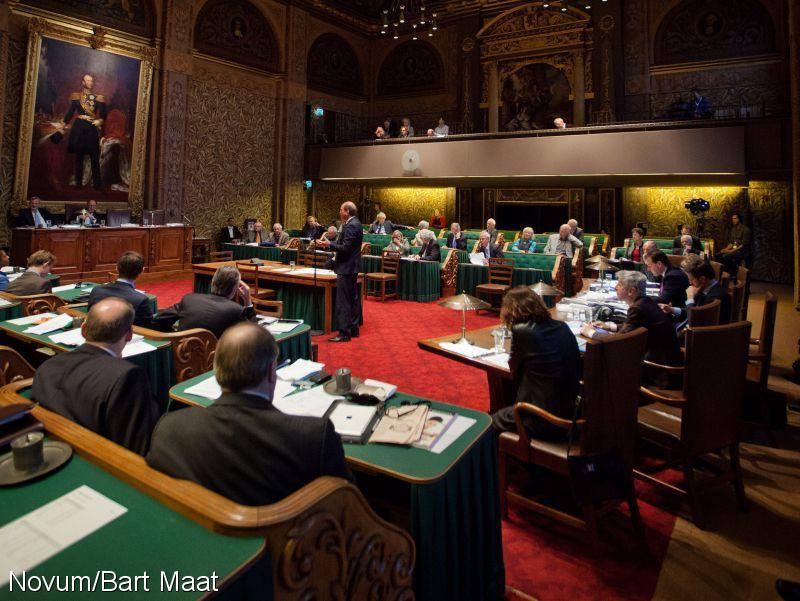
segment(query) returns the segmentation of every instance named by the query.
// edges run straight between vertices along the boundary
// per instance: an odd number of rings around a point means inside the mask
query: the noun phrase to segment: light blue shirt
[[[46,222],[40,213],[38,209],[32,209],[32,212],[34,220],[34,225],[37,227],[45,227],[47,226]]]

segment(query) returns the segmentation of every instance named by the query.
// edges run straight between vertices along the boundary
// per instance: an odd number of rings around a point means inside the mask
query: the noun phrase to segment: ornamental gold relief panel
[[[415,226],[422,220],[429,220],[436,208],[445,216],[448,223],[453,221],[455,213],[455,188],[410,188],[393,187],[391,188],[372,188],[368,196],[372,202],[381,204],[381,209],[387,214],[387,219],[395,223]]]

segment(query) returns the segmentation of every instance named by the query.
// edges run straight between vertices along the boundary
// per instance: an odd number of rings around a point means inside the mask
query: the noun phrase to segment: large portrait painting
[[[15,204],[22,204],[32,195],[38,196],[46,202],[94,200],[129,203],[135,210],[141,207],[143,188],[144,146],[153,60],[152,50],[117,42],[107,44],[97,38],[39,20],[32,21],[28,53],[28,63],[15,185]]]
[[[565,74],[551,65],[543,63],[535,63],[526,65],[512,73],[503,80],[501,89],[502,111],[502,127],[508,131],[523,131],[544,128],[551,128],[554,117],[561,117],[570,123],[572,115],[572,106],[570,100],[571,87]]]

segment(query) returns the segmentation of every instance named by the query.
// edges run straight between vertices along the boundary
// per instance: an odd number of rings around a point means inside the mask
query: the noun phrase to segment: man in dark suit
[[[690,255],[682,264],[682,269],[686,272],[690,285],[687,291],[687,299],[685,308],[679,308],[664,304],[660,305],[663,311],[674,316],[682,327],[688,321],[688,309],[693,306],[703,306],[717,300],[721,302],[719,324],[731,323],[731,301],[730,294],[722,286],[715,276],[713,266],[696,255]]]
[[[139,253],[132,251],[127,251],[118,259],[117,266],[118,277],[116,281],[94,287],[90,293],[88,301],[89,310],[95,304],[104,298],[117,297],[124,299],[134,308],[135,314],[134,325],[148,328],[152,327],[153,311],[150,299],[143,293],[135,289],[135,282],[143,270],[144,264],[143,258]]]
[[[701,241],[698,237],[693,235],[692,232],[691,226],[684,224],[681,228],[681,234],[677,236],[673,239],[673,254],[683,254],[684,244],[682,241],[682,237],[686,235],[690,235],[692,240],[691,245],[691,251],[698,255],[703,250]]]
[[[16,220],[16,227],[47,227],[47,221],[52,221],[52,216],[46,208],[40,207],[41,199],[36,196],[32,196],[29,200],[29,207],[20,210]]]
[[[387,220],[385,213],[379,212],[376,217],[376,219],[371,225],[369,229],[369,234],[374,234],[391,235],[394,230],[392,222]]]
[[[467,239],[461,230],[460,224],[455,222],[451,224],[450,231],[447,235],[445,246],[448,248],[459,250],[466,250],[467,246]]]
[[[338,335],[329,340],[333,342],[347,342],[353,337],[359,337],[360,297],[358,281],[363,233],[362,225],[356,215],[357,209],[355,204],[349,201],[342,204],[339,213],[342,225],[335,241],[321,240],[316,244],[323,248],[328,248],[335,252],[334,261],[334,271],[337,275],[336,304],[336,312]]]
[[[490,242],[490,233],[485,230],[480,233],[477,247],[474,252],[484,256],[484,262],[487,262],[491,258],[503,258],[503,253],[501,245]]]
[[[151,467],[178,478],[194,481],[240,504],[256,506],[275,503],[321,476],[349,477],[341,441],[329,419],[286,415],[274,408],[272,402],[276,381],[277,344],[269,332],[255,324],[239,324],[229,329],[219,341],[214,360],[215,376],[224,393],[209,408],[194,407],[165,415],[157,424],[146,460]]]
[[[640,327],[646,328],[648,333],[646,346],[645,359],[667,365],[679,365],[681,356],[678,339],[671,319],[662,311],[654,300],[646,295],[646,277],[643,273],[635,271],[618,271],[616,290],[618,298],[629,306],[625,322],[620,326],[612,322],[596,322],[584,325],[581,333],[588,338],[598,338],[618,333],[622,334],[630,332]]]
[[[686,291],[689,286],[688,276],[679,268],[673,267],[665,253],[661,251],[645,254],[645,264],[650,272],[654,274],[656,281],[660,284],[659,295],[653,299],[660,304],[667,303],[675,307],[684,307],[686,302]]]
[[[59,354],[43,363],[37,370],[33,381],[32,398],[43,406],[143,456],[148,449],[151,433],[160,414],[159,406],[152,395],[146,374],[142,368],[121,358],[124,347],[132,339],[133,309],[126,301],[118,298],[108,298],[97,303],[90,310],[81,330],[86,342],[71,352]]]
[[[242,240],[242,235],[240,229],[235,225],[235,221],[233,217],[229,217],[227,221],[227,225],[220,230],[220,242],[224,244],[226,243],[230,243],[234,240]]]
[[[170,331],[175,323],[179,322],[179,330],[201,328],[209,330],[219,339],[227,328],[241,321],[251,320],[256,316],[251,300],[249,287],[241,281],[240,273],[235,266],[226,265],[218,268],[212,279],[210,294],[190,293],[184,296],[180,302],[165,310],[158,313],[153,319],[154,328],[164,331]]]
[[[41,250],[35,252],[29,257],[27,262],[28,266],[27,270],[11,282],[5,292],[20,296],[50,293],[52,289],[52,282],[47,278],[56,262],[56,257],[48,251]]]
[[[570,219],[566,224],[570,226],[571,234],[579,240],[583,242],[584,231],[578,225],[578,221],[574,219]]]
[[[439,245],[435,238],[435,234],[430,229],[425,229],[420,232],[420,236],[423,241],[423,244],[418,255],[415,256],[416,259],[424,261],[440,261],[441,254]]]

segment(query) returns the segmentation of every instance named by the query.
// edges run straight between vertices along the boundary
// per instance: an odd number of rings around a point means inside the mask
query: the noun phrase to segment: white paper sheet
[[[264,315],[258,315],[257,318],[258,322],[262,325],[275,323],[278,319],[277,317]]]
[[[13,571],[16,576],[21,577],[22,571],[31,569],[109,523],[127,512],[127,508],[113,501],[90,487],[85,485],[11,522],[0,528],[0,547],[3,551],[0,555],[0,587],[5,586],[10,580],[9,573]]]
[[[124,348],[121,357],[126,358],[137,355],[155,351],[157,348],[142,340],[136,341],[131,340]]]
[[[458,354],[464,356],[472,358],[477,358],[494,352],[493,350],[473,345],[458,343],[444,342],[440,342],[439,346],[444,349]]]
[[[61,329],[72,324],[73,318],[71,315],[65,314],[61,314],[38,325],[27,328],[24,332],[25,333],[41,335]]]
[[[18,318],[10,320],[9,319],[7,323],[20,326],[24,325],[28,325],[38,321],[44,318],[52,318],[57,316],[57,313],[42,313],[42,314],[26,316],[27,317]]]
[[[287,273],[293,271],[290,266],[285,268],[275,268],[269,269],[270,272],[279,273]]]
[[[258,242],[253,242],[251,243],[246,243],[246,246],[256,247],[260,245],[259,244]]]
[[[13,304],[12,301],[10,301],[6,299],[0,298],[0,307],[5,307],[9,306]]]
[[[292,381],[302,379],[324,369],[325,364],[311,361],[302,358],[289,365],[277,370],[278,377],[283,380]]]
[[[605,293],[597,291],[588,291],[584,294],[579,297],[588,301],[604,302],[615,301],[617,300],[616,292],[611,288],[610,291]]]
[[[361,436],[364,432],[377,411],[377,407],[360,405],[349,403],[340,403],[331,411],[330,419],[337,433],[346,436]]]
[[[1,272],[6,274],[13,273],[15,268],[14,266],[5,266],[1,268],[0,269]]]
[[[302,320],[295,322],[281,321],[277,321],[268,325],[267,326],[267,330],[273,334],[290,332],[303,323]]]
[[[55,334],[48,337],[55,343],[67,346],[79,346],[84,344],[85,340],[81,332],[81,328],[77,328]],[[139,334],[133,334],[132,341],[130,342],[135,342],[143,340],[143,336]]]
[[[65,285],[59,286],[52,288],[52,292],[54,293],[66,291],[71,290],[75,288],[75,284],[67,284]]]
[[[12,282],[21,277],[24,272],[17,272],[19,273],[14,273],[8,274],[8,278],[9,282]]]
[[[445,450],[472,426],[477,420],[459,415],[458,415],[443,434],[439,440],[434,444],[430,451],[434,453],[439,454]]]
[[[217,399],[221,396],[222,392],[221,388],[214,375],[210,376],[198,383],[186,389],[185,393],[213,400]],[[287,382],[278,380],[276,384],[274,395],[274,400],[282,398],[295,390],[294,386]]]
[[[507,353],[502,353],[500,354],[487,356],[483,358],[483,360],[498,367],[505,369],[509,369],[509,361],[510,355]]]
[[[395,385],[372,379],[365,379],[363,383],[368,386],[376,387],[381,388],[385,391],[385,399],[387,400],[393,396],[397,391],[397,386]]]
[[[273,406],[285,414],[300,416],[322,417],[330,407],[335,400],[344,398],[340,396],[335,396],[327,393],[322,386],[317,386],[291,395],[273,399]]]
[[[469,257],[470,259],[470,263],[474,265],[485,265],[485,255],[482,253],[470,253]]]
[[[305,267],[303,268],[295,269],[293,273],[299,275],[314,275],[314,269],[312,268]],[[333,271],[328,269],[323,269],[318,268],[315,273],[319,276],[326,275],[335,275]]]

